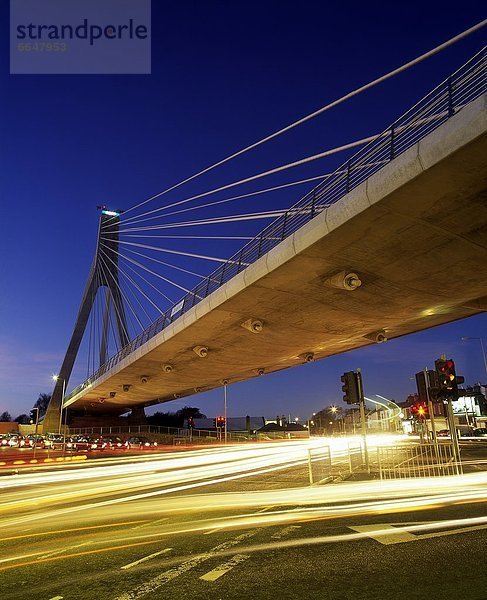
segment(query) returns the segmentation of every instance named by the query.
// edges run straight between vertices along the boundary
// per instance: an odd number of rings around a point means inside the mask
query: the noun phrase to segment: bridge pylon
[[[61,427],[60,419],[63,399],[90,315],[98,292],[102,287],[106,287],[105,306],[99,356],[100,367],[108,358],[108,329],[110,312],[113,308],[115,324],[120,347],[124,347],[129,341],[129,337],[124,306],[119,284],[118,260],[120,211],[111,211],[101,206],[101,210],[95,255],[84,291],[71,338],[57,378],[50,402],[43,421],[43,432],[58,432]]]

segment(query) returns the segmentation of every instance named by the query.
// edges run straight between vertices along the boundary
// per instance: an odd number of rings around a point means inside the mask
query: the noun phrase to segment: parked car
[[[62,449],[65,444],[65,440],[64,436],[60,435],[52,434],[48,434],[48,437],[51,443],[51,448],[54,449],[58,449],[58,450]]]
[[[152,441],[145,437],[136,436],[128,438],[127,443],[129,448],[137,448],[141,449],[146,448],[153,448],[158,446],[157,442]]]
[[[437,433],[437,437],[450,437],[450,433],[448,429],[442,429],[444,430],[439,430]]]
[[[101,436],[93,436],[89,438],[88,437],[90,444],[90,450],[104,450],[108,445],[107,441]]]
[[[20,443],[20,440],[21,436],[13,434],[13,435],[10,436],[8,440],[8,446],[11,447],[18,447]]]
[[[104,435],[100,437],[106,444],[106,447],[110,449],[127,449],[128,445],[127,441],[123,441],[120,437],[116,436],[106,436]]]
[[[487,437],[487,428],[477,428],[473,430],[473,436],[476,437]]]
[[[43,435],[37,434],[29,434],[21,439],[19,443],[19,447],[31,448],[35,448],[33,447],[44,449],[48,449],[52,447],[51,441],[47,437]]]
[[[8,447],[11,436],[11,434],[1,434],[0,437],[0,446],[4,447]]]
[[[68,439],[66,443],[66,449],[73,451],[90,450],[90,441],[88,437],[79,435],[75,435]]]

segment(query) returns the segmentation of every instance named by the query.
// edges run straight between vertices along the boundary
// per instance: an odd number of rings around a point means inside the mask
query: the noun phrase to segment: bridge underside
[[[223,378],[232,383],[258,376],[259,368],[268,373],[302,364],[304,353],[313,352],[318,360],[374,343],[366,336],[383,328],[390,339],[473,315],[487,310],[487,240],[486,163],[487,151],[485,98],[480,98],[318,216],[225,285],[66,403],[89,413],[120,414],[133,407],[164,402],[221,386]],[[326,279],[343,270],[358,272],[363,285],[352,292],[327,286]],[[264,321],[263,332],[254,335],[240,325],[251,317]],[[209,346],[208,357],[200,358],[192,350],[195,345]],[[175,367],[171,373],[162,372],[164,363]]]

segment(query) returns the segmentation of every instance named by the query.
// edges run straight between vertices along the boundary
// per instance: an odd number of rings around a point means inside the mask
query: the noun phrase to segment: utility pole
[[[224,443],[227,444],[228,437],[227,428],[227,382],[228,381],[224,380]]]
[[[367,434],[365,412],[365,402],[361,370],[359,367],[357,370],[357,380],[359,396],[360,404],[360,411],[362,431],[363,440],[364,448],[364,457],[366,470],[370,475],[370,467],[368,450],[367,443]]]

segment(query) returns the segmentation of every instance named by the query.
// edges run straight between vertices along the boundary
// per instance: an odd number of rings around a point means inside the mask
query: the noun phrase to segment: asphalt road
[[[463,478],[442,478],[399,482],[351,481],[306,487],[306,463],[285,466],[286,461],[297,462],[286,449],[282,469],[253,475],[245,455],[235,451],[234,460],[227,457],[225,475],[221,470],[224,459],[218,451],[187,453],[188,463],[177,468],[168,454],[162,463],[139,461],[144,470],[106,476],[97,467],[85,481],[80,480],[93,466],[64,467],[41,474],[58,480],[26,479],[22,486],[1,489],[0,524],[3,533],[0,543],[0,599],[5,600],[125,600],[170,598],[179,599],[350,599],[487,599],[487,583],[484,569],[487,534],[487,480],[485,472],[470,473]],[[170,478],[182,471],[186,473],[186,482],[197,486],[183,489]],[[200,460],[208,478],[201,479],[195,466]],[[133,469],[133,462],[125,462],[122,469]],[[100,469],[114,468],[108,460]],[[65,495],[76,490],[78,495]]]

